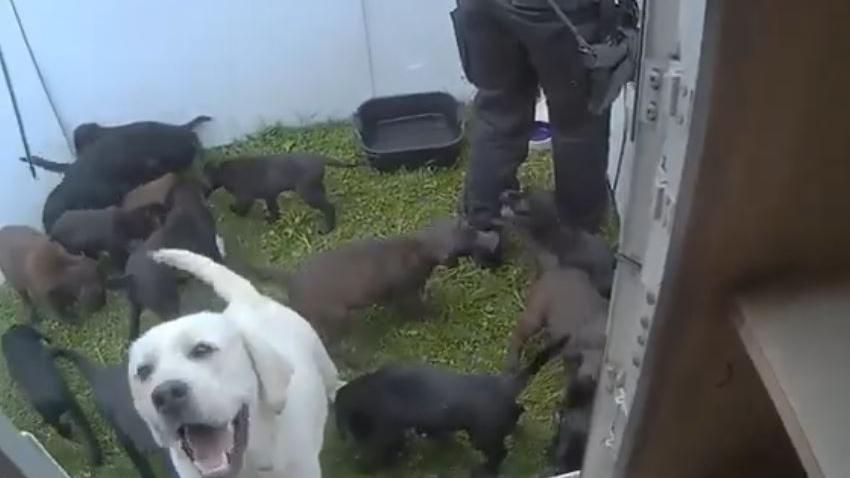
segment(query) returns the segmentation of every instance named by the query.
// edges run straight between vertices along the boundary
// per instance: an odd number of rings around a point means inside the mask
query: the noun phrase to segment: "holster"
[[[599,0],[599,19],[596,37],[602,39],[595,43],[589,43],[580,33],[567,16],[553,0],[546,0],[576,38],[584,65],[588,68],[591,80],[591,92],[588,108],[593,114],[600,114],[606,110],[618,95],[620,90],[635,75],[639,52],[638,21],[638,8],[634,0]]]
[[[591,86],[591,93],[588,108],[593,114],[599,114],[609,107],[617,96],[622,87],[634,77],[638,60],[639,39],[637,30],[632,28],[618,28],[616,41],[597,44],[591,44],[591,51],[583,53],[584,64],[590,70]]]

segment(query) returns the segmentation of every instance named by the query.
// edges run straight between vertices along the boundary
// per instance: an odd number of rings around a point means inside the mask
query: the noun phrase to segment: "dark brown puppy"
[[[103,252],[108,252],[112,260],[122,268],[127,258],[127,247],[132,240],[144,240],[160,225],[165,215],[165,205],[151,204],[140,208],[127,210],[114,206],[103,209],[86,209],[65,211],[53,225],[49,233],[50,237],[74,254],[82,254],[95,259]]]
[[[585,271],[575,268],[556,268],[547,271],[532,285],[526,307],[513,332],[506,361],[506,369],[510,371],[518,369],[523,347],[530,337],[542,332],[549,344],[567,340],[563,352],[564,358],[572,376],[562,405],[557,416],[557,431],[550,451],[553,464],[558,474],[580,469],[586,446],[594,394],[602,363],[605,345],[608,301],[600,296]]]
[[[137,187],[125,195],[120,206],[126,210],[130,210],[155,204],[165,206],[169,195],[174,186],[178,183],[179,178],[177,174],[173,173],[167,173],[161,177]]]
[[[482,239],[479,233],[460,220],[448,218],[436,222],[411,235],[379,239],[364,239],[351,242],[336,249],[312,256],[288,280],[289,299],[292,307],[308,319],[326,339],[334,337],[350,326],[352,312],[377,304],[392,304],[400,307],[405,315],[419,319],[425,314],[423,299],[424,287],[434,268],[439,265],[454,266],[459,257],[469,254],[473,248],[491,246],[476,244]]]
[[[186,178],[178,181],[176,185],[172,188],[166,201],[167,215],[162,228],[161,247],[185,249],[209,257],[218,262],[222,262],[222,255],[217,243],[216,224],[206,197],[204,185],[195,180]]]
[[[6,226],[0,229],[0,269],[11,286],[18,292],[25,303],[30,307],[32,320],[38,320],[38,314],[34,303],[47,305],[60,318],[72,319],[78,317],[73,307],[78,304],[85,313],[100,309],[105,303],[104,281],[96,261],[89,258],[70,254],[59,244],[51,241],[47,236],[27,226]]]
[[[586,271],[597,290],[605,297],[610,297],[616,263],[614,253],[603,239],[577,227],[562,223],[559,219],[552,192],[534,191],[521,192],[509,190],[501,193],[502,216],[511,225],[517,228],[529,246],[537,264],[539,274],[556,267],[576,267]]]
[[[192,180],[181,180],[172,190],[167,201],[169,210],[162,228],[156,231],[143,243],[134,244],[122,277],[110,280],[110,288],[124,288],[130,305],[130,324],[129,337],[131,341],[138,337],[140,330],[140,318],[143,310],[151,310],[162,320],[171,320],[180,314],[180,299],[177,273],[169,267],[153,261],[148,254],[161,248],[176,248],[189,250],[209,257],[218,262],[224,261],[216,243],[215,222],[205,200],[201,187]]]
[[[600,296],[585,271],[575,268],[557,268],[545,272],[531,287],[526,306],[513,332],[506,360],[506,369],[515,370],[518,366],[523,347],[530,338],[542,331],[550,343],[567,338],[569,340],[564,350],[566,360],[580,367],[579,374],[595,374],[594,367],[598,368],[606,337],[607,301]]]
[[[290,154],[234,159],[215,164],[209,163],[205,165],[204,172],[213,190],[222,187],[235,196],[235,201],[231,208],[238,216],[247,214],[255,201],[260,200],[266,204],[268,221],[272,222],[278,219],[280,214],[277,202],[278,196],[284,191],[294,191],[310,206],[320,211],[324,217],[324,226],[321,231],[327,233],[334,229],[336,222],[335,207],[328,200],[323,180],[326,166],[343,167],[357,167],[361,164],[349,164],[311,153],[294,153]]]

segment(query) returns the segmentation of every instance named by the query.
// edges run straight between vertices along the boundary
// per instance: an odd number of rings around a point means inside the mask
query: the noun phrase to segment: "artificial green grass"
[[[328,168],[325,185],[338,209],[338,226],[330,235],[318,234],[319,214],[292,195],[281,198],[282,218],[273,225],[266,224],[259,204],[247,218],[237,218],[227,209],[231,199],[221,191],[213,196],[214,211],[229,254],[247,260],[293,267],[312,253],[330,249],[350,240],[370,236],[386,236],[410,232],[434,219],[454,212],[465,168],[465,154],[456,168],[380,174],[368,168]],[[362,365],[359,370],[342,370],[347,379],[389,362],[425,362],[465,372],[497,372],[501,366],[509,335],[523,304],[529,276],[521,267],[508,265],[494,271],[484,271],[466,261],[455,269],[438,268],[427,288],[437,316],[429,322],[409,322],[380,307],[368,312],[347,345]],[[73,477],[120,478],[137,475],[124,454],[117,448],[111,432],[93,410],[88,389],[74,369],[64,367],[107,452],[108,464],[94,471],[86,465],[82,447],[66,441],[44,426],[21,395],[13,387],[4,366],[0,371],[0,406],[19,428],[35,432]],[[359,473],[350,448],[341,442],[330,420],[323,455],[323,476],[344,478],[364,476],[394,477],[465,477],[481,457],[465,443],[462,436],[443,444],[414,439],[397,466],[382,473],[368,475]],[[562,366],[555,361],[540,373],[520,399],[527,410],[513,439],[503,470],[504,477],[538,476],[545,464],[545,452],[552,435],[551,417],[564,388]],[[348,161],[360,161],[349,125],[330,124],[301,129],[272,127],[236,143],[207,152],[209,160],[242,155],[300,151],[317,152]],[[46,320],[40,327],[57,345],[77,349],[99,362],[116,363],[126,354],[127,308],[123,296],[111,293],[108,307],[77,327]],[[543,155],[533,156],[521,170],[522,183],[548,187],[551,177],[551,162]],[[0,331],[24,316],[23,305],[10,290],[0,291]],[[144,326],[152,326],[156,320],[146,314]],[[267,291],[278,297],[276,290]]]

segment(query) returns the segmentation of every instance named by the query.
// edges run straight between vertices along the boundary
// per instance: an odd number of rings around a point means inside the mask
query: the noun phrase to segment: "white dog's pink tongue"
[[[215,428],[207,426],[194,425],[186,428],[186,436],[188,443],[192,450],[195,465],[204,477],[224,476],[229,470],[229,464],[227,453],[234,447],[233,433],[230,427]]]

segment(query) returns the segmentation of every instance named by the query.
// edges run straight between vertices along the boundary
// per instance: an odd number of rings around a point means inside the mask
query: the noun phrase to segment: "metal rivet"
[[[641,360],[640,356],[636,355],[633,358],[632,362],[635,367],[640,367],[641,364]]]
[[[649,71],[648,76],[648,81],[651,88],[655,90],[659,90],[661,86],[661,81],[662,73],[658,68],[654,68]]]
[[[645,346],[646,342],[646,338],[644,335],[639,335],[637,338],[638,345]]]
[[[650,318],[647,316],[643,316],[640,318],[640,322],[641,326],[645,329],[648,329],[650,324]]]
[[[650,291],[646,293],[646,302],[650,305],[655,305],[656,303],[656,295],[652,292]]]
[[[656,121],[658,117],[658,111],[657,102],[651,101],[648,105],[646,111],[646,116],[649,121]]]

